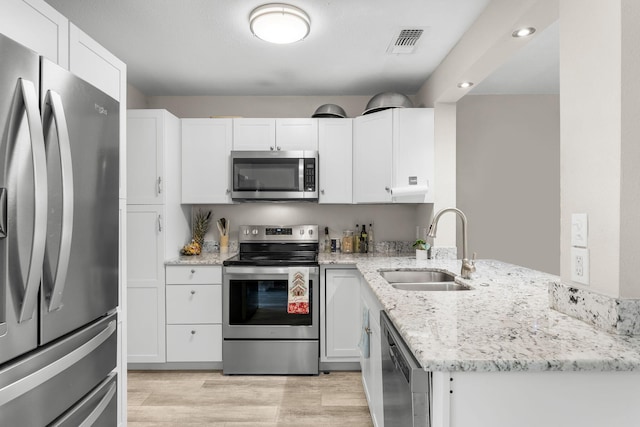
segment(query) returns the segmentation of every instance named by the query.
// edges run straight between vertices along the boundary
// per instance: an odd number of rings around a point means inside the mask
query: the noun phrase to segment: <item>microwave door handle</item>
[[[30,136],[31,150],[31,159],[33,166],[34,196],[33,203],[34,213],[30,255],[27,277],[26,278],[23,299],[18,320],[21,323],[31,319],[35,310],[40,283],[45,251],[47,220],[47,169],[44,139],[39,111],[37,92],[33,82],[20,78],[18,88],[21,93],[21,102],[16,102],[16,107],[20,108],[12,121],[19,122],[23,107],[25,109]]]
[[[299,169],[298,173],[299,173],[298,177],[299,187],[298,191],[302,192],[305,190],[304,173],[304,158],[300,158],[299,161]]]
[[[48,309],[49,313],[58,309],[62,306],[62,298],[70,259],[74,210],[73,170],[72,163],[70,139],[66,117],[62,100],[59,94],[53,91],[49,90],[46,97],[43,114],[43,127],[47,136],[53,119],[55,126],[59,150],[61,173],[62,209],[61,231],[55,277],[53,278]]]

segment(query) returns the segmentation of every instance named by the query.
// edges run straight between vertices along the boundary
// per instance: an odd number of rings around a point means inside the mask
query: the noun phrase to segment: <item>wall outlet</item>
[[[571,280],[575,282],[587,285],[589,284],[589,253],[588,249],[584,248],[577,248],[573,247],[571,250]]]
[[[588,245],[588,217],[586,213],[574,213],[571,217],[571,246],[575,247],[579,247],[586,248]]]

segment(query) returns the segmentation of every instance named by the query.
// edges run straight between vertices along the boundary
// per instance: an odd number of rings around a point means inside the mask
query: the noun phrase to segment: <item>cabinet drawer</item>
[[[220,324],[222,321],[222,285],[166,285],[166,320],[167,324],[185,324],[216,323]]]
[[[222,282],[222,268],[218,266],[166,266],[166,284],[221,284]]]
[[[222,329],[221,325],[167,325],[167,362],[201,362],[222,361]]]

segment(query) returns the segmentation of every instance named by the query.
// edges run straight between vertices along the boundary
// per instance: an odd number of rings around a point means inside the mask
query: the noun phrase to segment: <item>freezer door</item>
[[[38,321],[35,317],[46,229],[46,181],[44,149],[38,104],[39,72],[39,58],[35,53],[0,34],[0,56],[2,63],[0,70],[0,229],[0,309],[0,364],[36,347],[38,338],[37,331]]]
[[[111,315],[73,334],[15,361],[0,369],[0,426],[45,426],[64,415],[71,408],[84,398],[110,374],[116,366],[117,354],[117,316]]]
[[[77,404],[64,415],[48,427],[112,427],[117,425],[117,375],[113,373]]]
[[[42,79],[41,102],[47,159],[48,199],[49,212],[41,300],[41,344],[49,342],[74,330],[114,309],[118,300],[118,232],[119,210],[118,204],[119,154],[119,110],[117,101],[50,61],[42,59]]]

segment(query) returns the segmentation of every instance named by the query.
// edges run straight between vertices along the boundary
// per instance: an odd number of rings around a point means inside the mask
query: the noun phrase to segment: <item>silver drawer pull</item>
[[[195,330],[191,330],[191,334],[194,335],[196,334],[196,331]]]
[[[191,290],[190,294],[191,292],[191,295],[193,295],[197,292],[195,290]]]
[[[191,269],[191,273],[194,274],[196,273],[196,270],[195,269]]]

